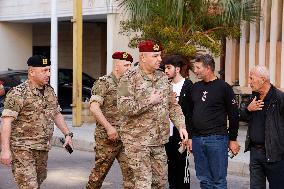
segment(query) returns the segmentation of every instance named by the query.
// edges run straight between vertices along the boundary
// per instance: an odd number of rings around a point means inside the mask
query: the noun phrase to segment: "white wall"
[[[0,63],[0,70],[7,70],[8,68],[15,69],[27,69],[26,61],[32,54],[32,25],[30,24],[14,23],[10,23],[0,22],[0,58],[1,56]]]
[[[107,50],[103,48],[103,43],[105,43],[103,35],[107,35],[103,33],[105,25],[105,23],[83,23],[83,63],[82,67],[84,72],[91,76],[95,78],[105,74],[106,61],[103,59],[102,55]],[[58,68],[68,68],[72,69],[73,63],[73,57],[72,53],[73,49],[72,45],[73,37],[73,30],[72,23],[63,22],[58,24]],[[33,46],[50,46],[50,23],[33,23]]]
[[[51,0],[0,0],[0,21],[24,20],[35,19],[39,19],[50,18]],[[110,0],[82,0],[83,15],[97,15],[106,14],[109,12],[116,12],[116,6],[111,6],[116,3],[114,3]],[[57,0],[58,14],[59,17],[71,17],[73,14],[73,0]]]
[[[138,48],[133,49],[128,47],[129,39],[129,37],[119,34],[120,28],[120,21],[126,18],[121,14],[108,14],[107,17],[107,73],[110,73],[112,69],[112,54],[117,51],[125,51],[129,53],[133,56],[134,61],[132,62],[136,62],[139,61],[138,56],[139,58]]]

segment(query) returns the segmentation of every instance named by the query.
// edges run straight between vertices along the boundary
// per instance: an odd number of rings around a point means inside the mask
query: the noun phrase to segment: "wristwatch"
[[[67,136],[71,136],[69,137],[73,138],[73,134],[74,133],[70,132],[64,135],[66,139]]]

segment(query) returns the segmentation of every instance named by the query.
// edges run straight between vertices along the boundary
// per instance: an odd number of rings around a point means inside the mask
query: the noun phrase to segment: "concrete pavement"
[[[65,118],[69,128],[74,134],[73,142],[74,144],[74,150],[93,151],[94,149],[95,143],[94,138],[95,124],[93,123],[85,123],[80,127],[72,127],[72,116],[70,115],[65,115]],[[229,158],[228,174],[240,176],[249,176],[249,152],[244,153],[245,141],[247,127],[246,125],[241,123],[240,126],[238,140],[239,144],[240,142],[241,148],[240,153],[235,157],[232,159]],[[57,146],[62,146],[62,145],[59,140],[59,138],[63,136],[59,129],[55,128],[54,135],[52,139],[52,145]],[[190,163],[191,161],[191,168],[194,169],[194,163],[193,156],[189,156],[191,157]]]
[[[86,184],[88,181],[89,175],[94,164],[94,158],[95,154],[91,152],[75,150],[70,156],[63,148],[53,147],[49,153],[48,164],[47,162],[48,168],[47,179],[42,183],[41,189],[85,189]],[[120,168],[116,160],[107,175],[103,183],[102,189],[122,189],[122,177]],[[0,164],[0,189],[17,189],[16,182],[15,184],[12,174],[11,167],[4,166]],[[249,189],[249,177],[243,177],[232,175],[228,175],[227,182],[228,180],[228,189]],[[190,189],[200,189],[198,179],[196,178],[194,170],[190,170]],[[168,189],[168,187],[164,188]]]

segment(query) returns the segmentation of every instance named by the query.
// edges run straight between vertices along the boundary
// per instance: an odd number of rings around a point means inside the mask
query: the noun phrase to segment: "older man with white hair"
[[[249,117],[249,124],[245,151],[250,150],[250,189],[266,189],[266,177],[268,181],[270,189],[278,189],[283,188],[284,184],[284,110],[284,93],[270,83],[269,72],[265,66],[256,66],[250,70],[249,77],[249,84],[253,92],[253,99],[245,111],[245,115]]]

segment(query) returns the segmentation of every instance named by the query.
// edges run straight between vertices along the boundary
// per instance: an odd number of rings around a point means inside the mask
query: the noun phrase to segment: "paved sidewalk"
[[[94,138],[95,124],[84,123],[81,127],[72,127],[72,116],[70,115],[64,115],[70,130],[74,133],[73,144],[74,142],[74,149],[86,151],[93,151],[94,149],[95,143]],[[242,176],[249,176],[249,152],[244,153],[245,141],[247,126],[240,124],[241,125],[239,131],[238,142],[240,143],[241,147],[240,153],[235,157],[232,159],[229,158],[228,174]],[[59,140],[59,138],[63,136],[59,129],[55,128],[54,135],[52,141],[52,145],[57,146],[62,146],[62,145]],[[193,156],[191,156],[191,168],[194,169],[194,163]]]

